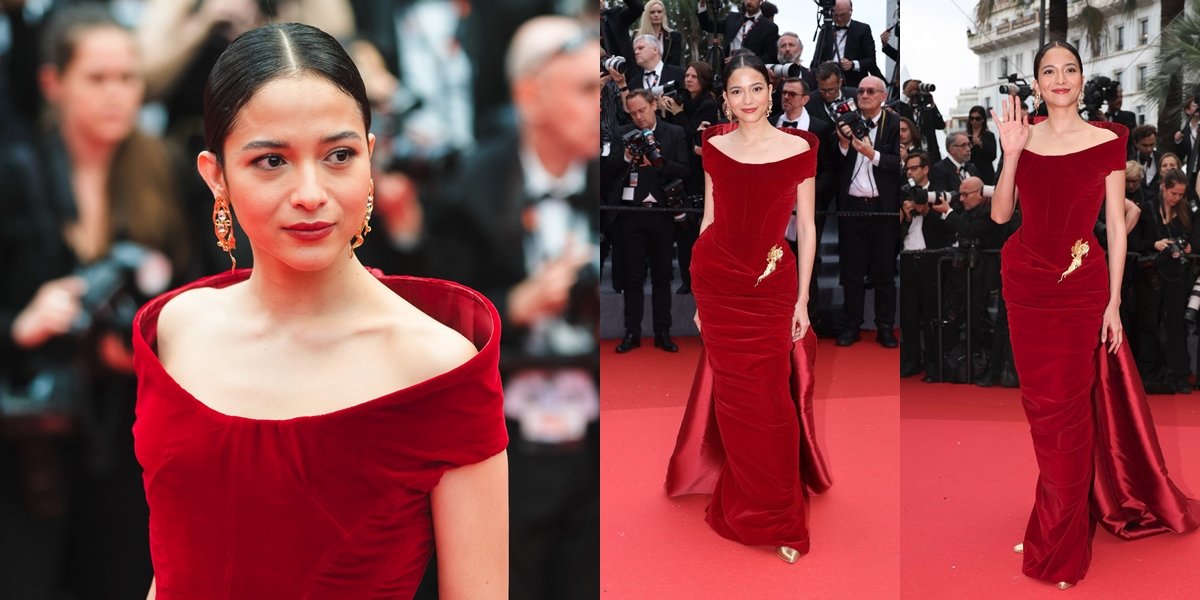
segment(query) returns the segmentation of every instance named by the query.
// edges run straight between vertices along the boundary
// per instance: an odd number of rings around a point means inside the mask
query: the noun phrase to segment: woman
[[[646,3],[638,29],[632,37],[636,39],[640,35],[653,35],[659,39],[662,59],[665,63],[679,66],[683,65],[682,50],[683,52],[682,34],[670,28],[667,21],[664,3],[660,0],[651,0]]]
[[[689,135],[694,151],[691,155],[692,168],[685,184],[689,196],[703,194],[704,186],[702,161],[699,151],[701,144],[701,133],[706,126],[718,120],[717,102],[713,93],[713,71],[710,65],[701,61],[690,63],[685,73],[684,84],[688,98],[681,104],[670,96],[663,96],[660,103],[668,113],[671,122],[682,127]],[[682,283],[676,293],[683,294],[690,293],[691,287],[690,266],[691,250],[698,234],[699,218],[693,214],[681,213],[683,218],[677,217],[676,241],[678,252]]]
[[[1130,250],[1155,258],[1139,274],[1137,285],[1139,302],[1138,337],[1139,344],[1134,347],[1140,372],[1147,381],[1154,379],[1154,385],[1146,384],[1152,392],[1190,393],[1188,354],[1186,344],[1187,330],[1184,316],[1189,292],[1194,281],[1189,264],[1185,256],[1200,246],[1200,228],[1194,227],[1193,218],[1186,202],[1187,176],[1177,168],[1164,172],[1154,198],[1145,201],[1142,216],[1130,238]],[[1161,341],[1158,333],[1161,329],[1165,335]],[[1161,162],[1168,162],[1165,154]]]
[[[971,144],[971,155],[968,162],[975,165],[986,185],[992,185],[995,181],[996,173],[994,165],[997,155],[997,146],[994,134],[987,129],[986,113],[983,107],[977,105],[970,108],[966,132]]]
[[[1113,123],[1088,124],[1079,116],[1077,105],[1084,82],[1080,56],[1071,45],[1055,41],[1041,48],[1034,58],[1036,104],[1044,100],[1049,117],[1034,125],[1018,114],[1014,98],[1006,99],[1000,116],[992,112],[1007,160],[993,197],[991,215],[999,224],[1009,221],[1019,195],[1023,223],[1002,248],[1003,293],[1008,309],[1013,352],[1040,473],[1035,501],[1023,542],[1013,549],[1023,553],[1023,573],[1066,589],[1084,577],[1090,560],[1091,508],[1101,526],[1125,540],[1167,531],[1182,532],[1200,527],[1200,504],[1183,496],[1167,478],[1142,388],[1124,339],[1119,313],[1126,241],[1124,217],[1125,128]],[[1106,264],[1092,230],[1102,199],[1110,222],[1107,228],[1108,250],[1116,258]]]
[[[807,132],[775,129],[768,119],[771,93],[770,78],[761,60],[753,55],[738,55],[729,62],[724,96],[732,124],[706,128],[705,210],[692,268],[697,310],[696,320],[705,346],[677,444],[668,469],[666,487],[669,494],[712,493],[706,521],[720,535],[747,545],[772,545],[780,558],[792,564],[810,548],[804,508],[807,493],[824,491],[829,484],[820,456],[812,443],[811,405],[796,406],[811,401],[815,342],[806,308],[816,244],[814,214],[816,138]],[[793,207],[797,215],[798,257],[787,251],[784,235]],[[815,475],[805,482],[800,478],[802,453],[805,472]],[[805,451],[801,451],[801,435],[807,437]],[[803,431],[797,415],[804,415]]]
[[[0,589],[7,598],[58,598],[66,564],[70,564],[70,596],[127,598],[142,593],[151,569],[145,530],[146,512],[129,430],[134,418],[135,383],[127,341],[133,312],[142,301],[168,288],[172,274],[187,270],[188,243],[174,198],[173,168],[161,143],[135,129],[143,97],[142,60],[134,36],[101,7],[83,6],[60,10],[44,30],[39,81],[46,103],[45,128],[35,145],[6,139],[0,145],[0,173],[5,184],[0,203],[4,223],[0,235],[0,396],[35,398],[48,381],[68,394],[46,396],[36,419],[27,419],[0,410]],[[120,257],[130,257],[158,282],[139,291]],[[56,426],[59,413],[70,414],[69,425]]]
[[[368,233],[372,205],[370,111],[362,80],[347,54],[331,36],[306,25],[282,24],[253,29],[234,41],[216,62],[205,88],[205,150],[196,163],[214,197],[213,224],[219,246],[233,249],[232,220],[236,217],[251,242],[255,268],[203,279],[148,303],[135,321],[134,344],[139,385],[135,445],[144,470],[155,578],[150,592],[182,597],[412,597],[436,541],[441,598],[504,598],[507,591],[506,437],[497,372],[499,322],[495,309],[479,294],[447,281],[373,276],[352,253]]]

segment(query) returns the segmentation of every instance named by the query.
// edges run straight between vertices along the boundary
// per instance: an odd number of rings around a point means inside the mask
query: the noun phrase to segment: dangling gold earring
[[[1034,101],[1032,113],[1036,113],[1040,106],[1042,100],[1041,99],[1040,92],[1034,92]]]
[[[231,262],[231,272],[236,269],[236,259],[232,251],[236,248],[231,210],[224,195],[218,194],[214,200],[212,219],[218,246],[229,255]]]
[[[728,122],[733,123],[735,122],[735,118],[731,108],[727,103],[724,110]]]
[[[367,200],[365,214],[360,231],[356,234],[352,240],[350,248],[350,254],[353,255],[353,251],[362,245],[365,240],[365,236],[372,231],[369,222],[373,212],[374,192],[374,188],[373,179],[371,179]]]

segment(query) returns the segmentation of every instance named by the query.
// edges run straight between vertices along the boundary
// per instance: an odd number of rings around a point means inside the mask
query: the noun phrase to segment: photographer
[[[1185,122],[1180,130],[1175,132],[1173,139],[1177,149],[1177,153],[1187,165],[1186,171],[1189,176],[1190,186],[1194,194],[1198,161],[1200,163],[1200,96],[1191,97],[1183,111]]]
[[[625,57],[627,61],[634,62],[634,52],[630,35],[630,29],[641,17],[644,11],[644,0],[625,0],[622,6],[607,7],[605,0],[600,0],[601,8],[600,12],[601,20],[600,26],[602,47],[603,52],[608,55]]]
[[[640,35],[633,42],[636,64],[628,69],[627,78],[629,90],[643,89],[652,90],[656,96],[662,95],[662,89],[669,84],[675,88],[682,86],[684,77],[684,69],[676,65],[664,63],[661,57],[661,50],[658,39],[652,35]]]
[[[920,138],[916,136],[917,129],[914,122],[909,117],[900,116],[900,149],[901,159],[904,160],[910,155],[918,151],[924,152],[920,142]],[[928,162],[928,156],[926,153],[926,159]]]
[[[690,145],[690,175],[685,179],[686,191],[689,197],[701,196],[704,192],[704,173],[699,149],[701,145],[701,132],[706,125],[718,122],[717,102],[713,92],[713,69],[702,60],[690,64],[685,72],[684,81],[685,91],[674,95],[664,95],[659,101],[669,115],[670,122],[681,127],[688,134]],[[701,213],[680,213],[675,216],[677,228],[675,237],[677,248],[682,285],[676,290],[677,294],[689,294],[691,286],[690,267],[691,249],[698,235]],[[687,98],[681,105],[677,98]]]
[[[698,2],[698,17],[700,28],[704,31],[722,35],[722,50],[724,56],[729,57],[733,51],[744,48],[759,56],[767,64],[776,63],[777,41],[780,32],[773,19],[778,10],[773,4],[759,0],[742,0],[742,12],[733,12],[725,17],[714,19],[708,10],[704,0]]]
[[[929,177],[929,157],[924,152],[916,151],[906,157],[905,170],[909,180],[901,207],[901,224],[902,250],[900,257],[900,323],[902,335],[900,377],[910,377],[925,370],[925,382],[937,382],[938,372],[936,361],[937,275],[939,256],[912,252],[948,247],[951,242],[949,229],[937,213],[930,217],[931,203],[942,201],[937,195],[937,190],[931,189]]]
[[[1130,137],[1133,147],[1128,159],[1138,161],[1144,170],[1143,189],[1149,193],[1154,193],[1157,189],[1160,178],[1159,166],[1161,161],[1161,152],[1156,148],[1157,140],[1157,131],[1155,126],[1146,124],[1138,126],[1132,130]]]
[[[1130,239],[1129,248],[1151,259],[1138,264],[1136,287],[1139,309],[1137,344],[1134,348],[1138,365],[1149,393],[1189,393],[1191,388],[1188,382],[1189,369],[1184,314],[1188,292],[1193,280],[1187,255],[1200,246],[1200,228],[1194,226],[1191,215],[1184,198],[1187,187],[1187,175],[1177,169],[1166,172],[1159,186],[1159,199],[1146,201],[1143,205],[1141,218]]]
[[[861,130],[857,132],[845,121],[839,122],[836,129],[842,156],[838,189],[840,210],[879,213],[900,212],[899,188],[902,178],[899,157],[899,124],[896,116],[881,109],[887,91],[881,78],[870,76],[862,79],[857,94]],[[837,346],[850,346],[860,340],[859,330],[864,319],[865,278],[869,274],[874,285],[875,316],[877,329],[876,341],[886,348],[896,348],[898,343],[892,330],[896,308],[896,251],[899,233],[894,217],[874,216],[839,219],[839,254],[843,265],[842,280],[845,300],[843,328],[837,339]]]
[[[875,40],[869,25],[852,19],[853,9],[851,0],[836,0],[832,10],[832,16],[835,29],[825,37],[825,44],[821,47],[816,48],[812,64],[814,70],[821,62],[833,61],[841,68],[847,86],[856,87],[866,76],[874,76],[883,79],[883,73],[877,68]]]
[[[135,459],[130,429],[134,419],[135,390],[129,341],[133,313],[148,294],[161,292],[186,269],[189,248],[173,184],[173,169],[163,144],[135,129],[145,84],[136,38],[101,7],[81,6],[58,11],[44,32],[39,81],[47,103],[46,128],[34,147],[13,143],[0,144],[0,174],[6,186],[0,204],[4,217],[0,233],[0,437],[0,589],[6,597],[28,599],[71,597],[131,598],[144,596],[151,573],[141,470]],[[116,255],[124,241],[162,253],[140,261],[139,267],[158,267],[156,289],[141,289]],[[71,567],[71,591],[60,589],[68,563]],[[122,288],[112,299],[104,298],[104,288]]]
[[[671,250],[675,228],[673,217],[669,212],[649,211],[620,212],[614,225],[617,232],[614,253],[620,256],[625,274],[623,286],[625,335],[616,348],[617,353],[628,352],[640,346],[644,306],[645,263],[649,260],[652,284],[652,315],[655,346],[669,352],[677,352],[678,348],[670,338],[671,318]],[[682,128],[656,118],[658,101],[649,90],[633,90],[627,95],[626,106],[634,124],[624,130],[606,163],[606,169],[625,169],[618,195],[621,206],[665,207],[670,200],[668,189],[675,180],[688,178],[690,170],[688,135]]]
[[[809,114],[815,118],[822,120],[833,126],[838,117],[836,107],[845,100],[855,98],[857,93],[856,89],[851,87],[845,87],[841,68],[835,63],[831,61],[822,63],[815,68],[814,75],[817,81],[817,93],[820,100],[818,104],[807,107]]]
[[[932,92],[934,88],[932,84],[924,84],[920,80],[910,79],[901,84],[904,98],[897,106],[897,110],[901,115],[911,118],[916,124],[923,147],[927,149],[931,161],[936,164],[941,158],[936,131],[945,129],[946,125],[933,97]]]
[[[1002,243],[1002,227],[990,218],[990,203],[985,196],[983,180],[971,175],[959,184],[957,201],[933,203],[931,210],[940,214],[955,240],[954,245],[961,253],[947,274],[946,319],[952,323],[942,332],[947,336],[945,348],[953,348],[959,341],[958,327],[965,327],[968,305],[970,310],[972,353],[989,346],[992,340],[984,334],[989,331],[987,301],[991,291],[999,287],[999,256],[981,251],[999,249]],[[988,365],[998,367],[999,361],[992,359]],[[970,290],[969,300],[967,294],[968,274]]]

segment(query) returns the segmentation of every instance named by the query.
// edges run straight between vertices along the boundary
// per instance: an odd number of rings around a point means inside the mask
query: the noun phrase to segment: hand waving
[[[1024,148],[1029,138],[1029,131],[1028,116],[1022,115],[1017,106],[1018,100],[1017,96],[1010,95],[1002,101],[1002,116],[998,117],[994,108],[991,112],[1002,147],[1006,155],[1012,155],[1019,154]]]

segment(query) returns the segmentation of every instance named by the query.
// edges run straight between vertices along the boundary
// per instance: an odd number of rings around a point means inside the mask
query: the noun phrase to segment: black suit
[[[997,157],[998,147],[995,135],[989,130],[983,129],[980,134],[980,146],[972,146],[972,152],[969,162],[976,170],[986,185],[994,185],[996,181],[996,171],[993,163]]]
[[[779,36],[778,26],[760,10],[759,17],[743,38],[741,47],[755,53],[767,64],[777,63],[777,43]],[[700,29],[710,32],[722,34],[722,49],[725,56],[729,56],[731,43],[745,23],[745,16],[739,12],[733,12],[723,18],[712,20],[709,10],[698,13]]]
[[[683,58],[683,44],[681,31],[669,31],[660,42],[662,46],[661,50],[662,60],[668,64],[684,67]]]
[[[940,255],[901,253],[899,263],[901,284],[900,291],[901,364],[904,369],[925,365],[926,371],[935,372],[936,364],[934,358],[936,339],[935,328],[937,313],[937,272]],[[948,247],[953,241],[949,227],[936,211],[930,210],[921,218],[921,233],[925,246],[916,249],[930,250]],[[906,239],[913,224],[912,218],[901,221],[900,240]],[[935,191],[931,183],[928,191]]]
[[[1143,185],[1143,190],[1148,194],[1157,194],[1161,177],[1159,172],[1161,161],[1162,151],[1156,148],[1152,153],[1150,164],[1147,165],[1142,159],[1141,153],[1135,148],[1128,153],[1127,160],[1138,161],[1146,172],[1142,177]],[[1146,182],[1145,174],[1152,175],[1150,181]]]
[[[945,129],[945,121],[936,105],[914,109],[908,102],[898,102],[895,109],[902,115],[913,120],[918,128],[922,147],[926,150],[932,164],[942,159],[937,139],[936,131]]]
[[[644,10],[644,0],[625,0],[625,6],[608,8],[601,11],[601,41],[604,51],[613,56],[619,55],[625,57],[629,64],[633,64],[635,60],[630,33],[630,28],[638,21]]]
[[[865,290],[864,279],[869,272],[874,285],[876,325],[882,329],[891,329],[896,311],[896,246],[900,229],[893,214],[839,219],[839,252],[843,266],[842,281],[844,297],[845,328],[856,332],[862,323]],[[900,209],[899,189],[902,179],[902,169],[899,157],[899,118],[882,110],[873,145],[880,158],[878,166],[865,164],[871,171],[874,197],[851,197],[849,189],[858,165],[859,154],[851,144],[840,162],[838,190],[840,211],[895,213]]]
[[[958,190],[963,179],[958,172],[958,168],[949,156],[932,165],[929,175],[931,185],[934,189],[953,192]],[[970,176],[979,177],[978,167],[968,162],[963,165],[963,169]]]
[[[832,60],[837,61],[842,58],[858,62],[858,68],[844,71],[844,77],[846,86],[857,87],[861,80],[868,75],[884,78],[877,66],[876,57],[875,40],[869,25],[852,20],[847,25],[844,55],[839,55],[836,48],[836,31],[831,32],[825,39],[824,47],[816,49],[811,66],[814,70],[820,62]]]
[[[661,73],[657,85],[662,85],[672,81],[676,82],[678,89],[683,89],[685,70],[681,67],[663,62]],[[629,90],[635,90],[645,88],[644,80],[645,70],[634,63],[629,69],[626,80]]]
[[[504,325],[501,337],[501,374],[506,382],[523,368],[583,368],[598,376],[596,350],[573,356],[532,356],[524,347],[530,329],[515,325],[508,316],[508,292],[529,276],[525,245],[528,234],[522,220],[531,199],[527,197],[517,138],[509,134],[467,156],[430,216],[430,262],[435,276],[460,282],[481,292],[496,306]],[[512,597],[531,598],[586,598],[580,591],[599,585],[598,552],[599,486],[599,422],[591,422],[582,443],[549,451],[523,440],[519,423],[508,419],[510,442],[508,450],[511,535],[510,542]],[[592,215],[598,184],[598,164],[590,164],[584,192],[566,199],[576,213]],[[428,573],[436,572],[436,561],[431,561]],[[557,552],[562,547],[572,548],[572,552]],[[479,193],[485,186],[489,193]]]
[[[644,307],[645,263],[649,260],[652,283],[652,311],[653,329],[656,334],[668,334],[671,326],[671,294],[670,285],[672,277],[671,253],[675,226],[670,212],[620,212],[615,223],[614,257],[621,257],[622,266],[613,270],[623,272],[624,319],[626,332],[641,335]],[[654,129],[654,135],[660,147],[664,162],[662,167],[643,166],[624,162],[624,146],[620,138],[614,143],[612,153],[606,161],[608,169],[624,169],[637,178],[632,200],[621,200],[621,193],[632,181],[626,176],[609,200],[627,206],[641,206],[651,195],[661,207],[666,198],[664,188],[675,179],[687,179],[691,170],[688,154],[691,150],[687,134],[681,127],[659,119]],[[636,127],[632,126],[622,131],[622,135]]]

